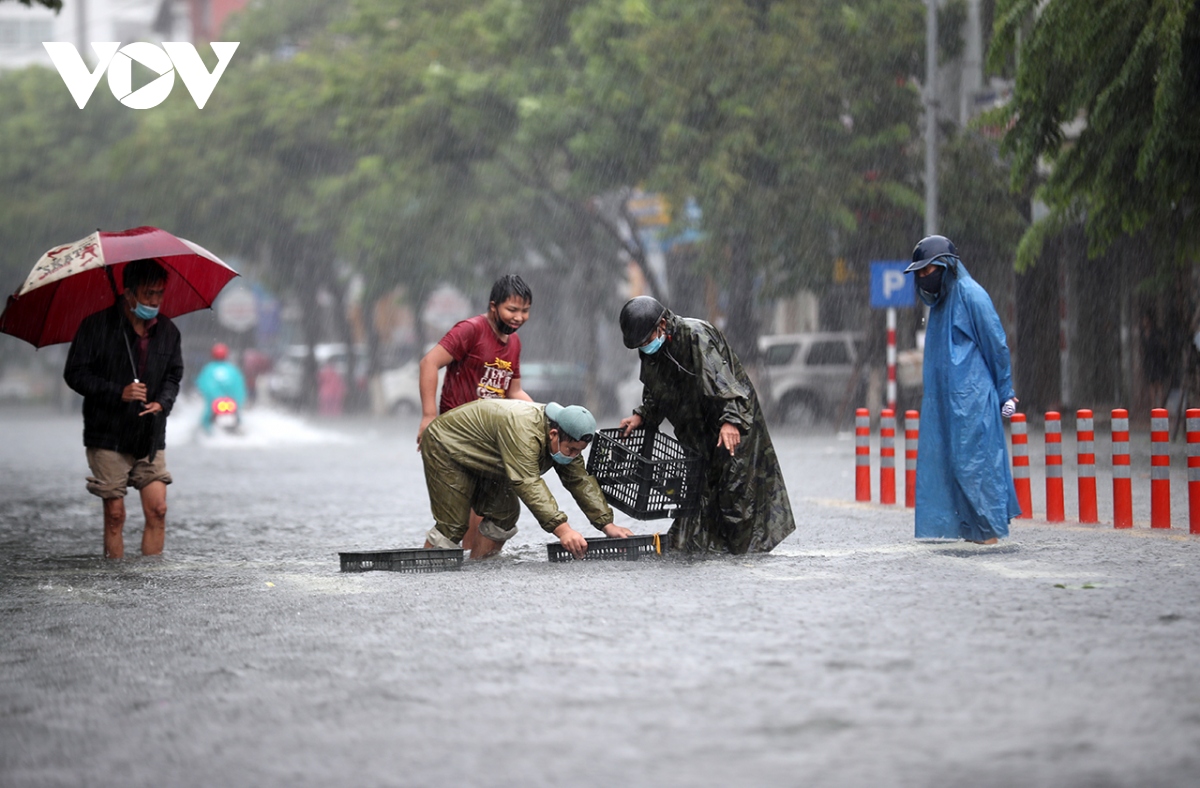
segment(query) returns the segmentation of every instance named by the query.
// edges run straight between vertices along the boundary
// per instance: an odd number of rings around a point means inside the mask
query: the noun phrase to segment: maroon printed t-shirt
[[[485,315],[478,315],[456,324],[438,343],[453,357],[454,361],[448,365],[442,387],[439,414],[477,399],[507,398],[510,384],[514,378],[519,379],[520,340],[515,333],[510,335],[507,343],[502,343],[496,336]]]

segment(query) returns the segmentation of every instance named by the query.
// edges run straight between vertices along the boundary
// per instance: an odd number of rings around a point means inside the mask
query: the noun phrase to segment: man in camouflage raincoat
[[[631,299],[622,309],[620,320],[625,346],[640,349],[643,401],[632,416],[620,421],[626,433],[641,425],[656,427],[665,419],[672,423],[679,443],[704,459],[705,476],[701,488],[700,512],[676,518],[667,536],[670,547],[687,552],[726,552],[736,554],[769,551],[796,528],[780,466],[753,386],[723,335],[706,321],[676,316],[655,299],[645,296]]]

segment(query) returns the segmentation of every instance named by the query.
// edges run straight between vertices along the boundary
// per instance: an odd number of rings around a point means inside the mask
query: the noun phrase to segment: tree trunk
[[[1058,243],[1052,242],[1037,265],[1016,277],[1017,318],[1014,387],[1021,402],[1020,408],[1037,424],[1037,414],[1060,406],[1061,382],[1059,344]]]
[[[749,371],[757,362],[757,342],[759,331],[759,323],[755,305],[754,280],[749,239],[742,233],[738,233],[733,240],[730,249],[730,273],[727,293],[728,305],[726,312],[726,323],[724,332],[734,352]]]

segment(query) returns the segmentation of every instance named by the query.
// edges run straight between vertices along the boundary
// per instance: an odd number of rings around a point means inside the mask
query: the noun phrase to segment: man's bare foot
[[[994,537],[985,540],[969,540],[976,544],[985,545],[993,545],[998,543],[998,538]]]

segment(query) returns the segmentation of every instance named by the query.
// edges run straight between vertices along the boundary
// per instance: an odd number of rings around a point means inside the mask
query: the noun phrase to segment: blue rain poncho
[[[1000,407],[1013,396],[1010,356],[1003,328],[989,296],[956,258],[941,258],[934,263],[946,268],[937,299],[920,294],[931,306],[926,329],[923,367],[924,389],[921,409],[915,496],[915,534],[918,539],[964,539],[976,541],[1007,537],[1009,519],[1021,514],[1012,479]]]
[[[240,407],[245,403],[247,394],[244,376],[235,364],[225,361],[211,361],[202,369],[196,380],[196,386],[208,403],[220,397],[229,397],[235,400]]]

